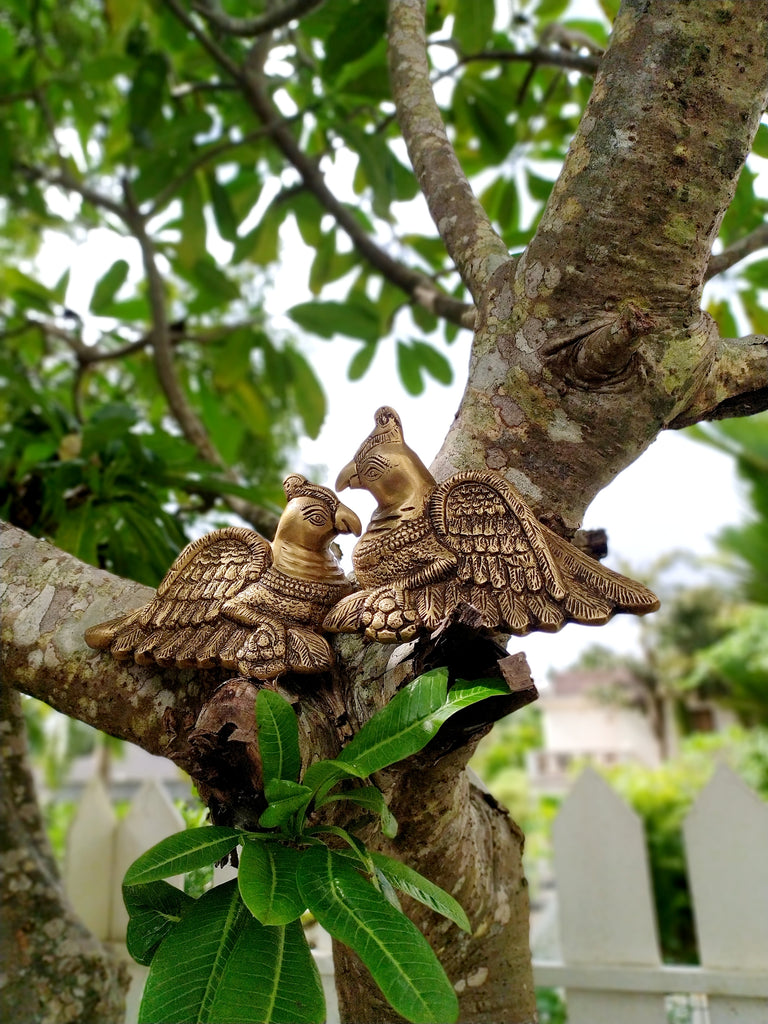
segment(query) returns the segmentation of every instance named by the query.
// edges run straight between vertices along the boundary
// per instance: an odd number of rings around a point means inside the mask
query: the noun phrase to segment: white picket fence
[[[670,967],[661,963],[645,840],[640,820],[594,770],[585,770],[566,799],[554,825],[555,868],[561,960],[533,962],[536,985],[566,990],[569,1024],[668,1024],[668,997],[693,994],[691,1024],[768,1024],[768,806],[726,767],[720,766],[697,800],[685,824],[684,834],[701,962],[701,967]],[[183,827],[181,816],[157,782],[147,782],[133,800],[127,815],[118,822],[102,783],[95,778],[87,786],[68,837],[65,885],[72,904],[90,929],[130,964],[132,981],[125,1024],[134,1024],[147,969],[130,962],[124,947],[127,916],[121,899],[121,880],[128,865],[149,846]],[[312,936],[329,1007],[328,1024],[338,1023],[329,939],[323,934]]]
[[[553,840],[561,958],[560,962],[533,962],[536,985],[566,989],[569,1024],[668,1024],[669,998],[675,994],[695,995],[689,1019],[696,1024],[768,1024],[768,807],[728,768],[721,764],[696,801],[684,825],[684,839],[701,967],[678,967],[661,965],[646,845],[641,821],[594,770],[585,770],[566,799],[555,822]]]
[[[132,862],[155,843],[185,827],[183,819],[162,785],[153,780],[145,782],[134,797],[126,815],[118,820],[105,787],[99,777],[93,777],[84,789],[75,817],[68,833],[63,879],[66,892],[75,910],[86,925],[127,966],[130,976],[130,986],[126,1002],[125,1024],[136,1024],[139,1006],[148,969],[135,963],[126,952],[125,941],[128,918],[122,899],[122,878]],[[307,933],[325,990],[328,1013],[327,1024],[338,1024],[339,1019],[333,975],[333,965],[330,936],[315,926]],[[215,883],[223,882],[236,874],[232,868],[215,868]],[[180,876],[168,881],[181,886],[184,879]]]

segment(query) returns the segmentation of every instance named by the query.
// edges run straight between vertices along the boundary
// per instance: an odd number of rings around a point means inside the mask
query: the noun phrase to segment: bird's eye
[[[379,455],[375,455],[368,460],[363,468],[362,473],[363,478],[372,482],[378,480],[389,467],[389,462],[383,457]]]
[[[320,527],[326,525],[329,520],[329,512],[321,505],[313,504],[302,510],[303,518],[308,522],[314,526]]]

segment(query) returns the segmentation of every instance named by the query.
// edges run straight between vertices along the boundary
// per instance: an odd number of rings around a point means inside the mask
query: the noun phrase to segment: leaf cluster
[[[375,773],[421,750],[454,713],[508,690],[496,680],[457,681],[449,691],[447,669],[435,669],[405,687],[357,733],[335,759],[312,762],[302,775],[297,722],[290,704],[272,690],[262,689],[255,700],[258,740],[268,804],[254,832],[219,826],[202,826],[171,836],[142,855],[129,869],[124,880],[125,902],[130,914],[127,947],[137,961],[151,966],[139,1020],[154,1024],[173,1021],[312,1022],[326,1019],[322,987],[301,926],[301,916],[307,909],[328,932],[358,954],[395,1010],[413,1022],[455,1021],[459,1007],[454,990],[424,936],[401,911],[396,891],[403,892],[470,932],[469,921],[459,904],[447,893],[400,861],[368,848],[353,832],[322,821],[321,807],[345,801],[378,818],[385,837],[394,838],[398,826],[379,788],[365,780]],[[239,846],[238,879],[210,889],[196,900],[162,880],[225,859]]]

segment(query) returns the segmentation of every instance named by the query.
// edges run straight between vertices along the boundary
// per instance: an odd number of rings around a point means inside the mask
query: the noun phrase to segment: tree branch
[[[238,18],[229,16],[212,0],[200,0],[191,5],[200,15],[225,34],[240,37],[254,37],[283,26],[309,12],[321,4],[324,0],[286,0],[282,5],[276,5],[264,14],[251,18]]]
[[[453,67],[441,72],[432,80],[432,84],[439,80],[452,75],[462,67],[471,63],[484,62],[495,64],[506,63],[528,63],[538,66],[548,66],[580,72],[587,75],[594,75],[600,67],[600,56],[579,54],[563,50],[557,50],[539,47],[524,51],[498,50],[486,50],[468,55],[461,55]],[[457,50],[452,41],[436,40],[429,42],[428,46],[444,46]]]
[[[721,342],[713,321],[699,310],[702,281],[722,218],[733,198],[739,171],[750,150],[768,94],[768,68],[765,57],[768,5],[699,0],[683,5],[669,0],[623,0],[588,103],[534,237],[512,272],[502,265],[480,301],[467,389],[432,472],[440,479],[463,469],[487,468],[504,474],[540,515],[557,515],[569,532],[578,527],[592,498],[645,450],[662,429],[763,405],[766,376],[764,344]]]
[[[165,306],[164,283],[157,266],[154,245],[146,230],[146,219],[139,211],[127,181],[124,185],[126,202],[125,219],[140,245],[148,287],[148,296],[153,324],[150,337],[158,380],[167,399],[171,411],[186,438],[205,460],[220,468],[226,479],[236,483],[240,482],[236,473],[228,467],[211,441],[204,425],[190,404],[184,392],[175,369],[170,330]],[[277,524],[277,516],[234,495],[224,495],[223,500],[234,512],[253,524],[259,531],[271,537]]]
[[[64,170],[55,172],[42,168],[19,164],[18,168],[24,175],[33,180],[45,182],[50,185],[63,188],[80,196],[94,207],[101,208],[112,213],[124,221],[126,212],[124,206],[112,198],[79,181],[70,173]]]
[[[711,256],[707,268],[704,279],[708,281],[715,276],[723,272],[753,253],[768,246],[768,223],[764,223],[719,253]]]
[[[509,259],[508,251],[473,192],[448,138],[430,83],[424,27],[424,0],[389,0],[389,55],[391,84],[400,126],[414,170],[440,235],[464,282],[476,301],[494,270]]]
[[[471,328],[474,321],[474,307],[446,295],[425,275],[411,269],[392,257],[377,245],[350,209],[340,202],[327,186],[323,175],[316,163],[303,152],[284,120],[275,109],[265,86],[263,74],[259,69],[245,69],[238,67],[224,51],[204,32],[200,29],[176,0],[163,0],[176,17],[198,40],[217,64],[238,83],[245,98],[278,148],[297,171],[306,187],[332,216],[350,239],[357,252],[386,278],[431,312],[463,327]]]
[[[680,429],[705,420],[715,420],[750,415],[768,409],[768,336],[751,335],[738,339],[721,339],[713,364],[703,385],[691,402],[668,426],[673,429]]]
[[[554,263],[566,269],[556,286],[558,299],[571,292],[563,316],[582,314],[587,306],[597,310],[616,297],[631,295],[646,302],[650,312],[675,309],[684,317],[698,307],[703,279],[722,218],[732,199],[745,154],[749,152],[768,94],[768,73],[764,50],[751,42],[765,32],[765,3],[729,5],[718,2],[683,5],[667,0],[644,4],[631,0],[622,4],[586,109],[527,254],[528,269],[538,262],[542,270]]]

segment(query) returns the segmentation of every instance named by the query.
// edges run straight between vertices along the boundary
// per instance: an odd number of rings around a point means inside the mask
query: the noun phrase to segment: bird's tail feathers
[[[340,600],[325,617],[322,627],[325,631],[334,633],[347,632],[356,632],[360,625],[360,618],[363,610],[367,592],[363,591],[358,591]]]
[[[569,595],[565,603],[569,612],[577,621],[598,623],[607,621],[614,612],[623,611],[644,614],[657,610],[659,606],[659,600],[653,592],[642,584],[609,569],[550,531],[547,538],[551,547],[555,549],[558,564],[566,580],[566,585]],[[581,606],[585,603],[593,609]],[[573,607],[569,607],[569,598]]]
[[[84,635],[86,643],[91,647],[98,650],[105,650],[110,648],[116,640],[127,634],[134,632],[141,614],[146,606],[142,606],[126,615],[122,615],[88,628]],[[120,654],[113,651],[116,657],[120,657]],[[123,653],[123,657],[128,657],[128,653]]]
[[[291,670],[303,673],[318,673],[330,670],[334,662],[333,652],[325,639],[317,633],[301,627],[296,626],[288,628],[287,639],[287,650],[286,661]]]

